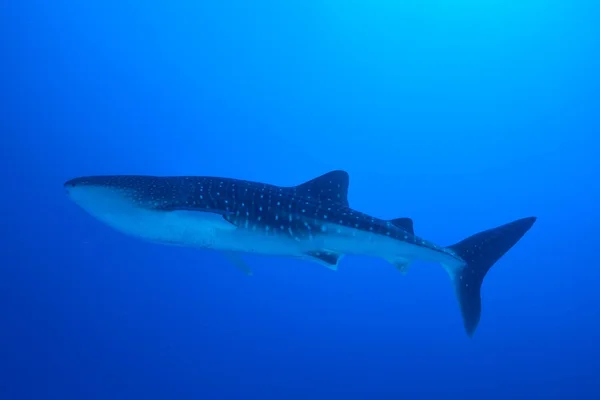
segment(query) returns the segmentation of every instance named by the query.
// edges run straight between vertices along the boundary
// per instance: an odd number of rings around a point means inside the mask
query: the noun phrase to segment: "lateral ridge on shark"
[[[536,217],[522,218],[498,227],[478,233],[450,246],[444,247],[415,235],[412,220],[408,218],[382,220],[350,208],[347,197],[349,177],[346,171],[333,171],[294,187],[284,187],[257,182],[217,177],[189,176],[160,177],[156,176],[126,175],[77,177],[65,183],[64,187],[71,200],[100,221],[125,234],[155,243],[219,250],[228,256],[241,270],[251,273],[238,254],[251,252],[260,254],[293,257],[315,261],[335,271],[343,255],[366,255],[385,259],[405,273],[415,259],[440,263],[450,276],[460,306],[465,330],[469,337],[473,335],[480,320],[481,308],[480,290],[484,277],[495,262],[517,243],[536,221]]]

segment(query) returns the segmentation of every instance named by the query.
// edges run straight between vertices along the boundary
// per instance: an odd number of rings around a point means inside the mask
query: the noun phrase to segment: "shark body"
[[[349,178],[345,171],[333,171],[297,186],[287,187],[230,178],[186,176],[166,177],[131,175],[97,176],[75,178],[63,184],[69,197],[92,216],[115,229],[131,236],[156,243],[219,250],[227,254],[250,253],[293,257],[315,261],[331,269],[336,269],[342,256],[350,254],[381,257],[395,265],[401,272],[406,272],[411,262],[418,259],[442,264],[454,284],[467,334],[471,336],[479,323],[481,308],[480,289],[484,276],[494,263],[526,233],[535,221],[535,217],[524,218],[472,236],[452,246],[444,247],[415,235],[412,220],[405,218],[382,220],[350,208],[347,198]],[[248,270],[239,258],[232,256],[232,260],[242,269]]]

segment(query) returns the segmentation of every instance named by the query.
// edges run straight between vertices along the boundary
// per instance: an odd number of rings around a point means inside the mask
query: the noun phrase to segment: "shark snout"
[[[63,187],[67,195],[72,196],[73,192],[77,189],[80,188],[84,188],[89,185],[84,182],[82,178],[76,178],[66,181],[63,185]]]
[[[76,186],[77,185],[70,180],[63,184],[63,187],[67,194],[69,194],[70,190]]]
[[[82,196],[89,196],[102,197],[113,192],[115,188],[105,184],[103,180],[96,177],[77,177],[64,182],[63,187],[69,197],[74,200],[78,199]]]
[[[70,191],[77,186],[77,184],[76,179],[72,179],[67,181],[63,184],[63,187],[67,194],[70,194]]]
[[[70,193],[97,189],[108,188],[118,188],[118,185],[110,185],[110,177],[81,176],[69,180],[64,183],[63,186],[67,193]]]
[[[90,184],[89,179],[84,177],[77,177],[79,178],[74,178],[67,181],[63,184],[64,188],[68,189],[76,187],[86,186]]]

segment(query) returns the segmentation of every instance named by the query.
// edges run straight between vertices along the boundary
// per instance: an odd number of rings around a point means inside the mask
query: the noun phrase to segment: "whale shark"
[[[316,262],[335,271],[344,255],[359,255],[383,258],[404,274],[415,260],[440,263],[447,272],[454,287],[466,333],[471,338],[481,320],[481,286],[488,271],[534,224],[536,217],[521,218],[497,227],[477,233],[455,244],[442,246],[416,235],[412,219],[404,217],[389,220],[377,218],[351,208],[348,201],[349,174],[345,171],[335,170],[295,186],[280,186],[260,182],[212,176],[160,176],[138,175],[85,176],[72,179],[63,184],[68,197],[97,220],[124,234],[154,243],[216,250],[224,253],[241,269],[250,274],[250,270],[239,256],[244,253],[289,257]]]

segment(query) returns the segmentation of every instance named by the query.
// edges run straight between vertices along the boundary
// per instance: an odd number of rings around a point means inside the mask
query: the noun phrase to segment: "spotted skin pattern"
[[[224,219],[239,228],[270,236],[287,236],[297,241],[311,240],[321,234],[327,234],[330,226],[343,227],[385,236],[411,244],[423,247],[458,258],[451,250],[419,237],[392,222],[373,217],[350,208],[347,201],[348,183],[347,173],[340,171],[334,171],[299,186],[285,187],[231,178],[187,176],[165,177],[136,175],[118,176],[100,176],[77,178],[68,183],[73,186],[82,185],[94,185],[114,188],[121,191],[140,207],[165,211],[189,210],[194,211],[212,212],[223,215]]]

